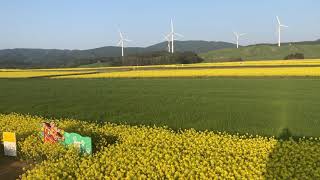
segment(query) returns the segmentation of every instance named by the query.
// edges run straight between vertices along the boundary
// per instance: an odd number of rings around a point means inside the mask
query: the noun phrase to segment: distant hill
[[[285,43],[280,47],[274,44],[267,44],[251,45],[246,47],[242,47],[238,49],[234,48],[229,48],[220,50],[212,51],[205,53],[199,55],[207,62],[230,61],[239,59],[246,60],[269,60],[284,59],[284,57],[290,54],[299,53],[303,53],[306,59],[311,58],[309,59],[320,58],[320,41],[304,41],[306,42]]]
[[[4,68],[45,67],[68,67],[79,66],[79,65],[95,63],[95,59],[106,57],[119,57],[121,52],[120,47],[108,46],[104,47],[86,50],[69,50],[47,49],[12,49],[0,50],[0,68]],[[202,53],[207,52],[212,50],[216,50],[226,48],[234,47],[234,44],[230,43],[222,42],[194,41],[175,41],[175,50],[178,52],[191,51],[197,53]],[[131,55],[162,51],[166,51],[167,47],[167,41],[144,48],[140,47],[129,47],[125,49],[126,55]]]
[[[20,67],[18,68],[25,67],[69,67],[82,64],[89,64],[94,59],[104,57],[114,57],[119,56],[119,52],[122,50],[118,47],[114,47],[110,46],[111,47],[103,47],[94,49],[86,50],[68,50],[46,49],[12,49],[0,50],[0,67]],[[128,47],[130,48],[126,48],[126,53],[129,54],[141,53],[144,52],[144,48],[134,48]]]
[[[235,44],[226,42],[214,41],[175,41],[175,51],[181,52],[190,51],[197,53],[204,53],[213,50],[217,50],[227,48],[235,47]],[[163,42],[158,44],[157,44],[147,47],[147,51],[159,51],[166,50],[168,46],[168,44],[167,42]]]

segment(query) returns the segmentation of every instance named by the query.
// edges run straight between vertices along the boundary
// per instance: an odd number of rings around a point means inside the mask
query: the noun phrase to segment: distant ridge
[[[282,47],[278,48],[276,44],[259,44],[246,46],[235,49],[236,45],[232,43],[215,41],[175,41],[175,50],[178,52],[191,51],[200,54],[207,62],[230,61],[242,59],[245,60],[263,60],[282,59],[286,56],[293,53],[303,53],[306,58],[320,58],[320,39],[313,41],[292,42],[282,43]],[[103,47],[85,50],[70,50],[48,49],[25,49],[21,48],[0,50],[0,68],[32,68],[55,67],[72,67],[90,64],[97,62],[96,59],[107,57],[119,57],[121,52],[120,47],[112,46]],[[166,51],[167,46],[167,42],[163,42],[147,47],[129,47],[125,49],[125,55],[132,55],[143,54],[153,52]]]
[[[212,50],[216,50],[221,49],[235,47],[235,44],[226,42],[216,41],[200,41],[192,40],[190,41],[175,41],[175,50],[180,52],[191,51],[197,53],[204,53]],[[158,51],[165,50],[167,47],[167,42],[164,42],[157,44],[147,47],[146,50],[150,52],[151,51]]]
[[[306,59],[313,59],[320,58],[320,39],[315,41],[291,42],[286,43],[282,43],[281,47],[279,47],[275,44],[261,44],[251,45],[237,49],[233,48],[229,48],[206,52],[208,53],[202,53],[200,56],[205,59],[206,62],[219,62],[223,61],[242,60],[274,60],[283,59],[290,54],[302,53]]]
[[[282,42],[281,45],[303,45],[301,44],[306,45],[311,45],[320,44],[320,39],[313,41],[307,41],[291,42]],[[277,46],[279,44],[271,43],[261,43],[257,44],[249,45],[246,47],[261,45],[273,45]]]
[[[119,57],[121,51],[120,47],[111,46],[103,47],[85,50],[69,50],[47,49],[25,49],[21,48],[0,50],[0,68],[13,67],[69,67],[84,64],[88,64],[90,60],[99,58],[108,57]],[[224,42],[204,41],[175,41],[175,50],[178,52],[191,51],[197,53],[203,53],[208,51],[234,47],[235,45],[231,43]],[[162,51],[166,51],[167,46],[167,42],[163,42],[145,48],[139,47],[131,47],[125,48],[125,55],[131,55],[151,52]]]

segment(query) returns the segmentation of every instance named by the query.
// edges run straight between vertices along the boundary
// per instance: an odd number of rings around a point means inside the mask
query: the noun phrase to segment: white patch
[[[6,142],[5,140],[4,145],[4,155],[7,156],[17,156],[16,146],[16,142]]]

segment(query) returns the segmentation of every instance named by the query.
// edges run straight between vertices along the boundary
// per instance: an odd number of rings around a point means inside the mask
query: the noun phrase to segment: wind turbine
[[[281,44],[281,28],[284,27],[288,27],[288,26],[281,24],[280,20],[278,16],[276,16],[278,24],[278,45],[280,48]]]
[[[174,40],[179,40],[175,38],[177,36],[182,37],[184,36],[178,33],[174,32],[174,28],[173,21],[171,18],[171,31],[167,36],[171,38],[171,53],[174,53]]]
[[[170,54],[171,50],[170,43],[171,43],[169,35],[165,36],[164,37],[164,41],[165,39],[168,43],[168,51]]]
[[[233,32],[236,38],[237,50],[239,47],[239,38],[247,34],[245,33],[240,34],[236,32]]]
[[[120,41],[118,42],[118,46],[121,46],[122,50],[122,57],[124,57],[124,42],[128,42],[132,41],[125,38],[124,37],[121,31],[119,29]]]

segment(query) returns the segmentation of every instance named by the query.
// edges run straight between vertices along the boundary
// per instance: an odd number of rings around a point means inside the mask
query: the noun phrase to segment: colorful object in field
[[[15,133],[7,132],[3,132],[4,151],[4,155],[7,156],[17,156],[16,143],[16,137]]]
[[[82,153],[92,154],[92,142],[90,137],[84,137],[76,133],[69,133],[65,132],[64,135],[64,142],[62,142],[66,145],[72,145],[80,150],[81,154]]]
[[[63,134],[61,130],[56,127],[54,123],[51,122],[51,123],[44,122],[43,125],[43,140],[44,142],[48,142],[53,144],[59,142],[59,141],[63,141]]]

